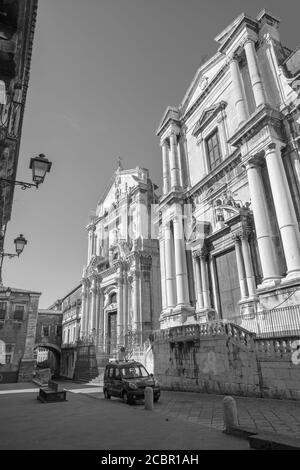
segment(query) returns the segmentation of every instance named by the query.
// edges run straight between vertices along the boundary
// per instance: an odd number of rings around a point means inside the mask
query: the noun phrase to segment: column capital
[[[240,244],[241,239],[241,235],[239,231],[235,232],[231,234],[232,239],[236,245],[239,244]]]
[[[194,253],[192,254],[193,258],[198,258],[204,260],[206,260],[207,257],[209,252],[207,247],[203,247],[201,248],[192,252]]]
[[[247,170],[253,168],[258,168],[262,167],[264,163],[264,158],[263,160],[264,154],[264,152],[261,152],[261,153],[251,156],[245,163],[244,165],[246,169]]]
[[[248,43],[252,43],[251,44],[255,45],[256,41],[256,39],[252,37],[248,36],[244,38],[241,44],[242,48],[243,47]]]
[[[271,153],[272,152],[277,149],[277,147],[276,143],[272,142],[273,143],[269,143],[265,149],[265,154]]]
[[[248,240],[250,233],[251,235],[251,231],[249,228],[243,227],[239,229],[233,232],[232,231],[231,237],[232,235],[232,240],[236,243],[240,243],[242,239],[243,240]]]
[[[161,140],[160,143],[160,147],[167,147],[169,150],[169,143],[167,138],[165,138]]]

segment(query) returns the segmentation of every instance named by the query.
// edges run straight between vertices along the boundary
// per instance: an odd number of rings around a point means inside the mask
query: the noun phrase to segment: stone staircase
[[[98,369],[99,374],[91,380],[85,384],[87,384],[87,385],[103,387],[104,379],[104,375],[105,369],[104,367],[102,368],[103,367],[99,368]]]

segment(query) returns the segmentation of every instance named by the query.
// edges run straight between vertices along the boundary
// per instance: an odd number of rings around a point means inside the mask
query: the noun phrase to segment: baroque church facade
[[[82,279],[81,327],[80,335],[84,342],[95,344],[98,366],[109,358],[129,357],[134,353],[135,357],[143,357],[149,335],[153,329],[159,328],[159,317],[161,309],[161,293],[158,239],[153,235],[152,218],[152,206],[159,201],[154,191],[158,188],[150,180],[148,170],[139,168],[124,171],[120,163],[118,168],[97,206],[96,215],[91,220],[87,228],[88,234],[88,256]]]
[[[299,91],[300,53],[289,49],[281,43],[278,19],[263,9],[255,19],[242,14],[217,36],[218,50],[214,56],[201,65],[180,106],[167,108],[157,132],[162,152],[163,180],[163,194],[160,200],[158,214],[162,295],[161,328],[216,319],[230,319],[276,309],[279,305],[287,309],[300,304],[300,175],[299,144],[300,134]]]

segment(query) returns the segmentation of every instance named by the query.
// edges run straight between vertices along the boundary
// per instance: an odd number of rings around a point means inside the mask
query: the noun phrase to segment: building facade
[[[26,382],[32,379],[35,362],[34,355],[37,320],[38,316],[38,305],[40,293],[32,292],[18,289],[0,288],[0,383],[22,382]]]
[[[76,288],[72,290],[60,301],[62,312],[62,347],[61,364],[60,375],[69,379],[73,379],[74,375],[77,357],[77,348],[80,337],[81,318],[82,292],[81,282]]]
[[[32,50],[37,11],[37,0],[1,0],[0,5],[0,178],[15,180],[16,176],[23,119],[29,79]],[[2,253],[7,223],[10,221],[14,190],[14,186],[2,181],[0,185],[0,251]]]
[[[218,318],[230,319],[280,307],[288,310],[300,304],[300,240],[299,233],[300,211],[300,165],[299,154],[300,124],[298,103],[300,60],[299,50],[293,52],[282,44],[279,32],[279,19],[264,10],[255,19],[242,14],[217,36],[218,52],[200,67],[180,106],[167,109],[157,132],[162,150],[163,174],[163,193],[159,207],[162,308],[160,323],[162,328]]]
[[[36,361],[38,367],[40,362],[44,362],[43,366],[51,369],[53,375],[58,376],[60,371],[62,335],[62,312],[58,310],[44,309],[39,309],[36,330],[35,346],[36,352]],[[45,356],[47,351],[47,357]]]
[[[157,203],[156,189],[149,177],[148,169],[137,168],[124,171],[120,164],[98,205],[95,216],[87,227],[89,240],[87,265],[84,269],[82,284],[82,308],[81,335],[83,339],[93,342],[96,346],[98,364],[110,357],[118,357],[123,353],[130,356],[133,352],[136,356],[143,346],[153,328],[158,328],[161,308],[161,292],[158,241],[153,234],[151,213],[153,205]]]

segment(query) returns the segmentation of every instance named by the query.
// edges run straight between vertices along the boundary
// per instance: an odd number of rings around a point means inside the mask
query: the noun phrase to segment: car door
[[[106,387],[109,394],[113,395],[113,377],[114,369],[113,367],[109,367],[107,371],[107,378]]]
[[[116,367],[114,371],[113,382],[113,384],[114,396],[121,397],[122,391],[122,387],[121,376],[119,368]]]

